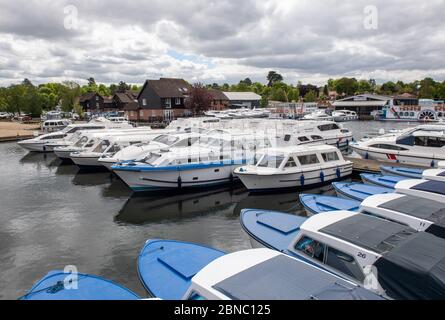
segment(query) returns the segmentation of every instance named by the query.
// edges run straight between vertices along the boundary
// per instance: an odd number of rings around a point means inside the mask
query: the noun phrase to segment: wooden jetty
[[[382,166],[405,167],[420,168],[419,167],[423,168],[420,166],[416,166],[407,164],[381,161],[365,159],[350,157],[345,157],[345,159],[353,162],[354,166],[353,168],[354,172],[361,173],[380,173],[380,167]],[[428,167],[423,167],[426,169],[431,169]]]

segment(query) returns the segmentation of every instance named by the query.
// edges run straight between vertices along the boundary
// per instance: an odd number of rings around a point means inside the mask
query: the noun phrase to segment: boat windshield
[[[214,138],[209,138],[207,142],[207,144],[209,147],[213,147],[230,148],[231,146],[231,141],[227,140],[220,139]]]
[[[167,135],[161,135],[153,139],[153,141],[164,144],[168,146],[170,146],[172,145],[179,140],[179,138],[175,136]]]
[[[143,163],[144,162],[151,165],[155,165],[156,161],[161,158],[161,154],[157,153],[153,153],[151,152],[143,159]]]
[[[98,153],[103,153],[110,145],[110,141],[108,140],[104,140],[92,151]]]
[[[84,136],[78,140],[74,145],[76,147],[80,147],[84,145],[88,140],[88,137],[86,136]]]
[[[121,150],[121,148],[119,144],[115,143],[113,144],[107,148],[104,152],[105,153],[109,154],[114,155]]]
[[[280,155],[269,155],[265,154],[262,158],[261,157],[257,164],[257,167],[274,168],[279,168],[283,162],[285,158],[284,154]]]

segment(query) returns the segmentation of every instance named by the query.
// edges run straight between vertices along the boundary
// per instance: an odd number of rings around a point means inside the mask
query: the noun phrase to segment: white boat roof
[[[347,211],[335,211],[331,212],[320,213],[316,215],[312,216],[303,223],[300,227],[300,229],[312,232],[317,233],[322,229],[337,222],[341,221],[354,215],[358,215],[359,213]]]
[[[270,148],[266,149],[266,153],[269,154],[284,154],[289,155],[299,153],[303,154],[317,152],[335,152],[339,150],[334,146],[328,145],[297,145],[295,146],[287,146]]]

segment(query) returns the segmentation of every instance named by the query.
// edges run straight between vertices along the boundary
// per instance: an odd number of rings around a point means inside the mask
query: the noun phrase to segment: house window
[[[96,108],[99,108],[100,106],[98,101],[96,104]]]
[[[142,101],[143,106],[146,106],[147,104],[147,100],[144,98]]]
[[[166,108],[171,108],[171,100],[172,99],[168,98],[166,99],[165,100],[165,104]]]
[[[180,98],[176,98],[175,101],[175,105],[180,105],[181,103],[181,99]]]
[[[99,101],[99,96],[96,96],[96,101]]]

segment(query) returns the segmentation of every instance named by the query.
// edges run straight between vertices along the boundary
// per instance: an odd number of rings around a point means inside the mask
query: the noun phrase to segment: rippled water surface
[[[100,275],[126,286],[142,296],[146,296],[137,276],[136,263],[139,252],[147,239],[163,238],[195,242],[219,248],[230,252],[250,248],[248,237],[242,230],[239,223],[239,211],[244,208],[271,209],[304,215],[304,210],[298,202],[298,192],[264,195],[249,195],[241,185],[184,194],[165,194],[133,196],[123,183],[110,173],[80,173],[76,166],[62,164],[52,153],[48,155],[29,153],[13,143],[0,143],[0,299],[15,299],[24,294],[39,279],[51,270],[61,270],[68,265],[75,265],[80,272]],[[343,124],[361,138],[365,133],[383,128],[402,128],[414,125],[376,122],[355,122]],[[334,194],[328,185],[323,188],[304,192]]]

